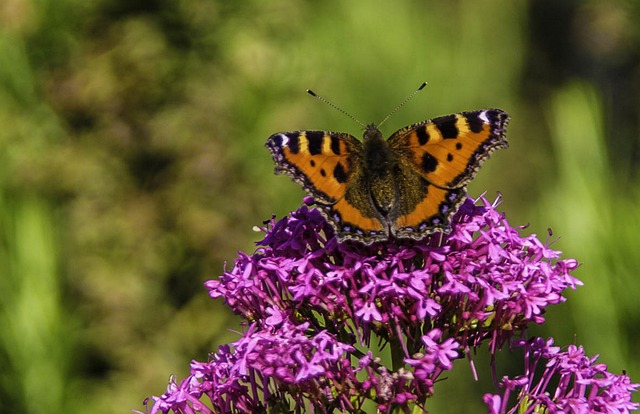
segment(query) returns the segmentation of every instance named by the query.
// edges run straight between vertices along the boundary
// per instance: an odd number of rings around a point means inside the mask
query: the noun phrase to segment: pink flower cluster
[[[193,362],[192,375],[179,384],[172,382],[165,394],[156,398],[151,413],[234,412],[360,412],[366,401],[373,401],[380,412],[404,411],[415,405],[423,408],[434,391],[434,383],[442,373],[453,368],[453,360],[470,355],[471,350],[487,340],[492,354],[532,323],[542,323],[545,307],[564,301],[563,290],[582,284],[569,273],[577,267],[576,260],[559,258],[559,253],[539,241],[535,235],[522,236],[522,228],[512,228],[494,204],[480,198],[477,203],[468,199],[454,216],[451,234],[436,233],[421,241],[393,240],[368,246],[353,242],[338,243],[331,228],[319,212],[305,206],[280,221],[271,220],[264,229],[266,235],[252,255],[240,253],[232,269],[205,284],[212,298],[220,298],[249,324],[247,331],[233,344],[222,346],[206,363]],[[503,403],[499,396],[485,397],[488,405],[502,409]],[[388,351],[390,362],[378,356]]]

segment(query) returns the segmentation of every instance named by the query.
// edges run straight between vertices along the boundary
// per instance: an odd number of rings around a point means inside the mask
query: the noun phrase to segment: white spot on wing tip
[[[487,123],[491,123],[490,122],[487,116],[487,111],[482,111],[479,115],[478,114],[479,118],[483,120],[483,122]]]
[[[284,134],[279,134],[282,140],[282,146],[287,146],[289,141],[289,138]]]

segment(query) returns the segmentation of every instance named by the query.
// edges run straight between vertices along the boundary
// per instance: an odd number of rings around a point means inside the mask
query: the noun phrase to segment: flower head
[[[625,414],[638,409],[640,404],[631,402],[631,393],[637,391],[640,384],[632,384],[629,377],[625,374],[617,375],[607,372],[607,366],[603,364],[596,364],[597,357],[588,358],[581,346],[571,345],[563,349],[553,346],[553,339],[534,338],[527,341],[521,340],[513,342],[515,347],[523,347],[525,351],[525,374],[514,379],[504,377],[501,382],[503,394],[486,394],[483,399],[491,414],[552,412],[553,413],[614,413]],[[517,402],[510,410],[507,406],[510,394],[517,391]],[[539,365],[545,368],[541,371],[535,369]]]
[[[420,241],[393,240],[368,246],[355,242],[338,243],[333,231],[318,211],[305,206],[280,221],[271,220],[264,229],[266,235],[253,255],[240,253],[232,268],[217,279],[206,282],[211,298],[222,298],[231,309],[251,323],[250,328],[238,342],[220,349],[208,363],[192,368],[192,380],[171,387],[168,393],[156,399],[155,412],[181,409],[206,394],[217,412],[231,412],[242,407],[254,410],[273,408],[270,404],[284,404],[303,410],[308,406],[327,413],[333,408],[355,413],[367,399],[375,401],[382,413],[416,404],[422,407],[433,391],[433,384],[442,372],[452,369],[454,360],[467,355],[471,349],[487,340],[492,354],[530,323],[543,323],[545,307],[564,301],[562,290],[582,284],[569,273],[578,266],[575,260],[559,260],[559,253],[540,242],[535,235],[521,236],[522,228],[512,228],[492,203],[480,198],[477,203],[468,199],[454,216],[451,234],[436,233]],[[392,367],[373,356],[381,351],[373,345],[391,349]]]

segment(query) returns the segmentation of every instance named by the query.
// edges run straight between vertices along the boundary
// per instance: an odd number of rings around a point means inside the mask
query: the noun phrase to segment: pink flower
[[[305,410],[311,407],[318,412],[359,412],[367,399],[373,399],[381,413],[407,409],[415,405],[423,407],[434,391],[433,386],[442,373],[453,368],[453,360],[469,355],[469,350],[486,341],[492,354],[532,323],[543,323],[542,314],[547,307],[565,300],[561,293],[582,283],[569,274],[578,266],[575,260],[560,260],[559,253],[541,243],[534,235],[522,236],[522,228],[512,228],[494,204],[480,198],[477,203],[468,199],[453,217],[451,234],[436,233],[420,241],[392,240],[367,246],[354,242],[338,243],[331,228],[318,211],[303,206],[288,217],[266,224],[264,237],[254,254],[239,253],[232,269],[205,284],[212,298],[221,298],[232,310],[250,323],[248,330],[233,344],[223,346],[205,363],[192,364],[192,376],[179,385],[173,384],[156,402],[151,412],[184,413],[207,409],[201,401],[218,413]],[[390,366],[371,356],[388,347],[394,363]],[[504,405],[497,396],[486,397],[493,408]]]

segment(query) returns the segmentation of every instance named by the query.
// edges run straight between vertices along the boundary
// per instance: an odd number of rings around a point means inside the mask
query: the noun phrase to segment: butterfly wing
[[[450,115],[405,127],[393,134],[388,140],[398,157],[400,172],[398,181],[401,195],[394,220],[393,231],[396,236],[418,239],[437,230],[449,231],[451,217],[466,198],[466,184],[474,177],[480,166],[495,149],[508,147],[505,137],[505,128],[509,118],[505,112],[495,109],[489,109]]]
[[[298,131],[273,134],[267,141],[266,145],[274,158],[276,174],[284,173],[300,184],[314,199],[320,210],[337,232],[339,240],[356,239],[368,244],[377,239],[387,239],[387,233],[370,203],[368,192],[363,174],[361,157],[362,143],[351,135],[344,133],[317,131]]]
[[[508,146],[505,136],[509,115],[503,111],[496,109],[487,109],[460,113],[437,118],[400,129],[389,138],[389,145],[410,160],[415,170],[430,183],[438,187],[451,189],[463,187],[474,177],[480,166],[494,150]]]
[[[400,158],[399,169],[397,180],[399,197],[396,209],[390,220],[393,234],[398,238],[410,238],[418,240],[423,238],[427,235],[439,230],[447,233],[451,230],[450,223],[451,217],[466,198],[466,191],[465,187],[449,189],[436,186],[428,182],[425,178],[415,171],[415,167],[408,160]]]
[[[352,171],[354,162],[353,155],[360,152],[361,142],[349,134],[332,132],[316,131],[297,131],[273,134],[267,141],[266,146],[270,151],[275,162],[275,174],[288,174],[295,181],[302,185],[307,192],[318,202],[325,204],[333,204],[344,197],[346,189],[346,183]]]

